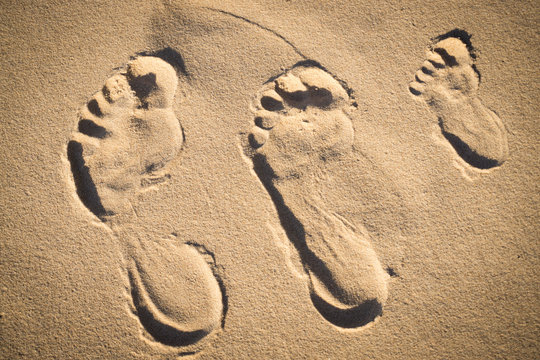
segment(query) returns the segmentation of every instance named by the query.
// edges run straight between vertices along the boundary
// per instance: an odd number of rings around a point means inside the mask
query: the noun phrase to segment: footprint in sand
[[[165,182],[169,177],[166,166],[182,149],[183,137],[181,126],[172,109],[178,81],[175,69],[167,62],[157,57],[149,56],[140,56],[129,63],[126,69],[109,78],[102,89],[80,110],[78,128],[67,148],[68,158],[79,197],[85,206],[111,228],[124,243],[127,253],[129,278],[133,308],[147,336],[156,342],[170,346],[185,346],[197,342],[222,324],[224,309],[221,287],[213,271],[215,263],[207,260],[199,248],[189,245],[174,245],[171,241],[165,242],[143,232],[146,226],[137,226],[132,205],[138,194],[149,186]],[[123,231],[124,226],[138,231]]]
[[[338,81],[314,62],[302,62],[274,80],[266,84],[258,95],[255,107],[255,125],[248,137],[249,141],[248,154],[252,160],[254,170],[274,201],[282,224],[289,238],[298,251],[309,280],[309,288],[313,304],[325,319],[341,328],[355,328],[368,324],[382,313],[382,307],[387,297],[387,275],[383,270],[366,234],[355,231],[336,215],[327,210],[325,204],[318,191],[317,184],[329,163],[343,157],[352,152],[354,132],[351,120],[347,115],[352,102],[348,93]]]
[[[420,70],[416,71],[415,80],[409,86],[409,90],[416,98],[423,99],[437,115],[442,133],[463,160],[475,168],[487,169],[499,166],[504,163],[508,156],[508,148],[505,128],[499,117],[495,113],[484,106],[477,96],[480,78],[474,66],[474,56],[471,52],[469,36],[461,32],[455,31],[438,38],[438,42],[427,51],[427,57]]]

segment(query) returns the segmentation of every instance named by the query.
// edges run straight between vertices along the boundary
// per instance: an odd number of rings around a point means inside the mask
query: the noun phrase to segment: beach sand
[[[533,359],[539,357],[539,126],[539,4],[534,1],[432,1],[177,1],[1,1],[0,216],[0,359]]]

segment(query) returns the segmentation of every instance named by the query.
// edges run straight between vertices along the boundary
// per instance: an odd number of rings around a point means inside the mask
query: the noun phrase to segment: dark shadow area
[[[93,99],[89,101],[87,105],[88,110],[93,114],[99,117],[102,117],[103,115],[98,103],[97,100]]]
[[[94,122],[90,120],[86,119],[83,119],[79,121],[78,126],[78,131],[88,136],[97,138],[102,139],[109,136],[110,135],[108,131],[103,127],[98,125]]]
[[[386,272],[392,277],[399,277],[399,275],[394,269],[394,268],[388,266],[386,269]]]
[[[485,157],[478,154],[472,149],[463,141],[459,137],[455,135],[444,131],[442,127],[442,121],[443,120],[439,119],[439,123],[443,135],[450,143],[456,151],[461,158],[472,166],[481,169],[489,169],[500,165],[498,161],[491,159]]]
[[[261,105],[265,110],[272,111],[279,111],[284,109],[283,103],[271,97],[267,96],[263,96],[260,101]]]
[[[412,87],[409,86],[409,90],[413,95],[417,96],[421,95],[421,92],[417,90]]]
[[[422,65],[421,70],[424,74],[431,75],[434,73],[433,71],[429,69],[424,66],[423,67]],[[417,76],[414,77],[418,78]]]
[[[128,76],[128,82],[131,88],[135,93],[135,95],[142,101],[143,105],[147,102],[144,100],[148,97],[151,92],[157,88],[156,79],[156,75],[153,73],[149,73],[141,76],[134,77]]]
[[[434,51],[435,52],[440,55],[443,60],[447,66],[453,67],[458,65],[458,63],[455,57],[449,54],[448,53],[445,49],[441,48],[435,48]]]
[[[252,157],[254,170],[268,192],[276,207],[280,221],[288,237],[298,251],[306,272],[310,272],[314,275],[326,286],[333,284],[332,274],[325,264],[310,250],[306,243],[306,236],[304,228],[301,223],[286,204],[282,196],[273,184],[277,177],[267,162],[265,157],[261,154],[257,154]],[[382,307],[379,303],[380,312],[372,307],[375,306],[369,301],[355,308],[345,310],[336,308],[325,301],[313,293],[311,297],[314,305],[324,318],[333,324],[340,327],[351,328],[362,326],[368,323],[382,313]],[[337,293],[341,292],[340,289],[331,289]]]
[[[321,88],[311,88],[310,86],[309,91],[311,102],[311,103],[318,107],[323,108],[330,106],[334,100],[332,94],[329,90]]]
[[[440,69],[445,68],[445,65],[443,64],[441,64],[436,61],[429,59],[428,60],[436,69]]]
[[[311,292],[311,299],[315,307],[324,318],[333,324],[342,328],[356,328],[364,326],[375,320],[379,316],[382,314],[382,306],[377,300],[369,300],[358,306],[348,309],[343,309],[337,308],[329,304],[313,292]]]
[[[185,63],[181,55],[176,51],[169,47],[160,50],[154,51],[147,51],[138,53],[137,55],[142,56],[150,56],[157,57],[165,61],[171,65],[177,72],[187,76],[188,74],[186,70]]]
[[[286,101],[289,106],[304,110],[309,103],[309,99],[308,95],[309,95],[307,91],[303,91],[287,92],[283,91],[276,86],[275,91]]]
[[[136,309],[136,313],[142,325],[155,340],[165,345],[177,347],[190,345],[195,343],[205,337],[208,333],[204,330],[200,330],[189,332],[185,332],[168,325],[164,324],[158,320],[146,306],[140,302],[141,296],[138,291],[138,288],[131,272],[129,272],[129,276],[131,287],[131,293],[133,302]]]
[[[434,42],[438,42],[444,40],[448,38],[458,38],[464,43],[471,54],[471,57],[476,58],[475,51],[474,47],[473,47],[470,39],[473,36],[466,31],[461,29],[456,28],[444,34],[438,36],[434,38]]]
[[[95,185],[89,173],[88,167],[85,164],[83,156],[83,149],[80,143],[73,141],[69,141],[67,149],[67,154],[70,164],[74,182],[77,190],[77,194],[84,205],[93,213],[98,217],[101,218],[106,215],[108,215],[102,204]]]
[[[248,136],[248,142],[250,146],[254,149],[256,149],[262,146],[256,139],[254,134],[250,133]]]
[[[317,61],[312,59],[306,59],[298,62],[291,67],[291,69],[293,69],[297,67],[315,67],[320,69],[326,72],[331,73],[326,68]]]

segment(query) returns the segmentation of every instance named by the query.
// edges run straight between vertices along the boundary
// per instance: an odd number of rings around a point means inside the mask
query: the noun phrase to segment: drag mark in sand
[[[265,26],[254,21],[239,15],[223,10],[208,7],[204,7],[205,9],[226,15],[240,20],[255,26],[272,34],[283,41],[293,49],[298,55],[304,59],[307,59],[305,55],[289,40],[282,35],[275,31]]]

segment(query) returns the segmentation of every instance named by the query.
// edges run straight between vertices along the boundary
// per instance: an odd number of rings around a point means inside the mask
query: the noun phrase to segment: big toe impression
[[[166,108],[172,105],[178,82],[176,72],[172,66],[160,58],[149,56],[143,56],[135,59],[128,64],[127,75],[130,84],[137,96],[141,101],[143,106],[151,107]]]
[[[439,54],[444,60],[447,65],[451,66],[462,65],[466,65],[470,66],[473,64],[473,60],[469,51],[465,43],[464,43],[459,39],[454,37],[450,37],[436,43],[433,48],[433,51]]]

